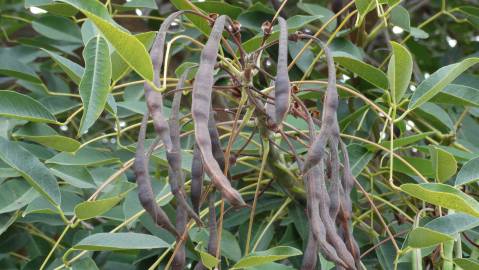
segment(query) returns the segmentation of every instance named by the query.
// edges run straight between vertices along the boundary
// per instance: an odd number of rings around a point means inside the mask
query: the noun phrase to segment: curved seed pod
[[[322,161],[317,166],[313,167],[309,174],[308,172],[306,183],[308,198],[307,205],[310,224],[310,229],[312,233],[314,240],[318,242],[319,248],[321,252],[325,258],[336,263],[340,265],[347,266],[347,264],[339,257],[335,248],[327,241],[326,228],[324,223],[320,215],[320,208],[319,210],[320,200],[321,196],[319,187],[320,183],[319,181],[322,177],[324,180]]]
[[[313,167],[320,162],[324,155],[324,145],[325,143],[321,137],[324,136],[339,136],[339,128],[337,132],[332,130],[337,126],[337,117],[336,113],[338,105],[338,95],[336,85],[336,70],[334,64],[333,58],[328,47],[321,44],[326,56],[328,68],[328,83],[324,101],[322,118],[321,129],[320,133],[315,139],[308,152],[303,167],[302,173],[305,174]]]
[[[330,185],[329,195],[330,199],[330,205],[329,210],[330,216],[334,221],[338,214],[341,204],[340,188],[341,184],[341,180],[339,175],[340,169],[338,153],[338,143],[337,139],[332,138],[330,141],[330,150],[331,160],[330,158],[331,166],[331,178],[329,179]]]
[[[183,184],[184,186],[184,177],[182,172],[181,163],[182,162],[181,155],[180,127],[179,122],[179,115],[182,93],[181,91],[176,91],[172,103],[171,113],[169,121],[169,127],[172,146],[171,151],[167,151],[166,155],[169,165],[169,177],[168,177],[171,190],[175,197],[178,203],[176,211],[176,228],[178,232],[184,232],[186,228],[187,220],[188,215],[192,216],[198,224],[201,224],[201,220],[197,214],[190,208],[185,198]],[[177,242],[181,242],[181,245],[175,254],[172,264],[172,270],[183,270],[186,262],[186,254],[184,242],[177,238]],[[181,76],[177,85],[177,89],[183,88],[189,70],[186,70]]]
[[[179,236],[179,234],[169,220],[168,217],[158,205],[155,199],[150,180],[148,169],[148,163],[149,159],[145,156],[144,145],[148,115],[145,114],[141,123],[140,131],[138,137],[138,143],[133,167],[138,187],[138,194],[140,202],[144,209],[148,212],[155,222],[157,224],[176,236]]]
[[[214,190],[212,190],[208,197],[209,203],[209,234],[208,251],[211,255],[215,255],[218,247],[218,234],[217,229],[216,214]]]
[[[204,172],[203,163],[201,157],[201,153],[196,143],[195,142],[193,153],[193,157],[191,171],[191,199],[193,208],[198,215],[201,206],[200,203],[201,199],[203,182],[204,176]]]
[[[170,151],[172,146],[167,121],[163,114],[163,99],[161,93],[155,91],[151,85],[147,82],[144,83],[145,93],[145,97],[148,109],[152,117],[155,130],[162,140],[166,150]],[[160,73],[163,62],[164,47],[167,31],[170,26],[178,16],[184,13],[184,11],[179,11],[168,16],[162,24],[156,37],[154,43],[150,52],[150,56],[152,61],[154,73],[153,83],[156,87],[160,87]]]
[[[213,156],[218,163],[222,171],[225,167],[225,160],[224,153],[221,147],[221,144],[218,131],[216,125],[216,121],[214,117],[215,113],[211,111],[208,123],[208,131],[211,139]]]
[[[307,245],[304,252],[302,263],[301,270],[312,270],[316,269],[317,260],[318,256],[318,243],[313,236],[313,235],[310,228],[309,232]]]
[[[171,149],[166,151],[166,155],[169,166],[169,182],[172,194],[174,195],[180,207],[184,209],[195,221],[198,225],[202,224],[201,220],[194,210],[189,205],[186,200],[183,187],[184,181],[184,177],[182,173],[182,168],[181,164],[182,160],[181,155],[180,132],[179,121],[179,112],[182,93],[181,91],[176,91],[173,100],[169,124],[170,139],[172,144]],[[182,75],[177,85],[177,89],[183,88],[188,73],[188,69]]]
[[[193,86],[193,91],[192,114],[194,122],[195,134],[196,142],[200,150],[202,156],[204,167],[207,173],[216,187],[230,204],[236,207],[246,205],[238,191],[233,188],[227,178],[223,173],[218,163],[214,158],[212,151],[212,143],[209,133],[208,126],[211,104],[211,98],[213,82],[213,73],[219,46],[219,42],[222,36],[222,32],[225,25],[226,17],[224,15],[217,18],[213,27],[209,38],[201,54],[200,63]]]
[[[288,32],[286,20],[285,21],[282,17],[278,17],[279,27],[280,29],[279,44],[277,66],[277,73],[275,81],[275,122],[277,126],[280,126],[283,120],[288,113],[290,105],[291,87],[288,72]]]
[[[355,182],[354,177],[351,172],[348,153],[347,148],[344,142],[340,141],[340,145],[343,156],[343,160],[344,162],[343,166],[342,189],[342,198],[341,219],[342,228],[345,241],[348,248],[355,259],[359,269],[360,255],[360,251],[357,243],[354,237],[350,228],[349,229],[352,212],[352,205],[350,197],[350,193],[353,187]]]
[[[345,263],[350,267],[347,269],[355,269],[355,261],[345,244],[338,233],[335,224],[336,216],[332,216],[330,213],[332,205],[337,205],[338,211],[340,204],[340,192],[341,184],[338,174],[338,179],[334,179],[334,173],[339,174],[339,163],[337,149],[337,142],[334,146],[334,142],[331,148],[332,160],[332,187],[337,186],[337,194],[332,194],[333,190],[328,193],[326,186],[324,174],[320,165],[314,167],[311,171],[311,173],[316,174],[318,192],[319,194],[319,214],[325,226],[327,240],[335,249],[338,255],[344,263]],[[316,172],[316,167],[320,167],[318,172]],[[334,157],[336,154],[336,160]]]
[[[215,192],[213,189],[209,195],[208,194],[209,208],[209,223],[208,225],[209,229],[208,252],[210,255],[215,256],[218,245],[218,241],[216,216],[215,199],[215,195],[214,197]],[[194,269],[195,270],[206,270],[206,267],[200,262],[198,262]]]

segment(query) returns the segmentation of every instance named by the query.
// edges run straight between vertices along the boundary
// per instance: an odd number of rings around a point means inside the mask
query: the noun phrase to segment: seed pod
[[[153,89],[149,82],[144,82],[145,93],[145,97],[148,109],[152,117],[155,130],[162,140],[166,150],[170,151],[172,146],[167,121],[163,114],[163,99],[161,94]],[[177,17],[184,13],[184,11],[179,11],[168,16],[162,24],[156,37],[154,43],[150,52],[150,56],[152,61],[154,74],[153,83],[156,87],[160,88],[160,73],[163,62],[164,47],[167,30]]]
[[[225,160],[224,153],[221,147],[221,144],[218,131],[216,126],[216,122],[214,117],[215,113],[214,114],[213,109],[210,114],[208,125],[208,131],[211,139],[213,156],[218,163],[221,169],[224,170],[225,166]]]
[[[208,249],[208,253],[213,256],[216,256],[216,252],[218,245],[217,225],[216,218],[215,199],[215,195],[214,197],[215,192],[213,189],[209,195],[208,194],[209,208],[209,232]],[[206,270],[206,267],[200,262],[198,262],[194,269],[195,270]]]
[[[351,201],[350,194],[355,182],[350,168],[349,157],[346,145],[341,140],[340,145],[343,156],[343,166],[342,189],[342,200],[341,217],[342,231],[347,246],[356,261],[357,266],[359,269],[360,255],[360,251],[357,243],[354,237],[350,228],[350,221],[352,213],[352,205]]]
[[[195,142],[193,153],[193,157],[191,171],[191,199],[193,208],[198,215],[201,206],[200,203],[201,199],[203,182],[204,176],[204,171],[203,164],[200,151],[196,143]]]
[[[145,156],[144,145],[146,131],[146,127],[148,118],[148,114],[145,114],[141,123],[140,131],[138,137],[138,142],[135,157],[135,161],[133,167],[138,187],[138,195],[141,204],[154,220],[154,222],[176,236],[179,236],[179,234],[169,220],[167,215],[163,211],[156,202],[152,188],[148,170],[148,163],[149,159]]]
[[[179,232],[184,232],[186,228],[187,220],[188,215],[192,216],[198,224],[201,224],[201,220],[197,214],[192,210],[186,201],[184,187],[184,177],[181,166],[182,161],[181,154],[179,114],[182,92],[180,91],[176,91],[173,98],[171,113],[169,121],[169,127],[172,146],[171,151],[167,151],[166,154],[169,166],[169,180],[170,188],[178,203],[176,211],[176,230]],[[181,243],[175,254],[172,264],[172,270],[184,270],[186,259],[185,245],[178,236],[177,243]],[[181,76],[177,85],[177,89],[183,88],[189,70],[187,69]]]
[[[193,92],[192,113],[195,129],[195,136],[196,142],[200,150],[205,170],[218,190],[222,193],[223,197],[232,205],[236,207],[244,206],[245,203],[238,191],[233,188],[227,178],[223,173],[218,163],[214,158],[212,151],[212,144],[208,128],[208,122],[210,117],[211,99],[213,81],[213,73],[216,62],[216,59],[219,47],[219,42],[222,36],[222,32],[225,26],[226,16],[219,16],[216,20],[206,44],[201,53],[200,63],[193,86]]]
[[[316,269],[317,260],[318,256],[318,242],[313,235],[313,234],[310,228],[309,232],[307,245],[304,252],[302,263],[301,270],[312,270]]]
[[[280,29],[279,44],[277,64],[277,73],[275,81],[275,124],[279,127],[284,119],[288,113],[290,105],[291,87],[288,73],[288,34],[287,23],[282,17],[278,17],[278,20]]]
[[[326,144],[328,138],[322,138],[332,136],[339,137],[339,128],[337,122],[337,115],[336,113],[338,105],[338,97],[336,85],[336,71],[333,59],[328,47],[323,45],[323,49],[326,56],[328,68],[328,83],[324,101],[322,119],[321,130],[308,151],[302,171],[304,175],[313,167],[320,162],[324,155],[325,142]]]
[[[319,191],[319,181],[322,177],[324,179],[322,162],[316,166],[312,168],[311,172],[307,175],[305,183],[307,190],[308,197],[307,200],[308,213],[310,222],[310,229],[313,235],[314,240],[318,242],[319,248],[321,252],[325,258],[336,263],[340,265],[346,266],[347,264],[339,257],[335,248],[327,241],[326,228],[324,223],[320,215],[320,210],[319,208],[321,195]]]
[[[166,151],[166,155],[169,167],[169,182],[172,194],[174,195],[180,207],[186,211],[190,217],[192,217],[198,225],[202,225],[201,219],[189,205],[186,200],[185,193],[183,188],[184,180],[181,163],[182,163],[181,150],[180,137],[179,114],[180,105],[182,93],[181,91],[176,91],[173,100],[170,118],[168,123],[169,125],[170,139],[172,144],[171,149]],[[184,83],[188,74],[188,69],[182,75],[177,85],[177,89],[180,89],[184,87]]]

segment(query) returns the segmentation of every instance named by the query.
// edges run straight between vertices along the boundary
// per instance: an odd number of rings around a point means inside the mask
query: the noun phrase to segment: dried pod
[[[289,78],[288,65],[288,32],[286,20],[279,16],[278,19],[280,29],[279,44],[277,64],[277,74],[275,80],[275,124],[279,127],[284,119],[288,113],[290,105],[291,90],[291,86]]]
[[[148,156],[145,155],[144,144],[146,133],[146,128],[148,117],[146,113],[141,123],[140,131],[138,137],[138,142],[135,157],[135,161],[133,167],[138,187],[138,194],[140,202],[144,209],[148,212],[155,222],[155,223],[164,228],[176,236],[179,236],[179,234],[168,218],[168,217],[158,205],[155,198],[152,188],[148,170]]]
[[[218,163],[215,159],[212,152],[212,142],[209,133],[208,124],[210,117],[210,110],[204,108],[211,108],[211,98],[213,83],[213,73],[219,47],[219,44],[226,21],[226,16],[219,16],[216,20],[206,44],[201,53],[199,69],[198,69],[193,86],[193,92],[192,113],[195,129],[195,137],[197,145],[200,150],[205,170],[211,179],[216,188],[220,191],[226,200],[235,207],[244,206],[245,204],[239,192],[232,187],[229,181],[222,171]]]

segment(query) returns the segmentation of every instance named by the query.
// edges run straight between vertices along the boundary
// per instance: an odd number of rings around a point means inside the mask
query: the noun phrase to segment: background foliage
[[[74,0],[0,0],[0,181],[0,269],[61,269],[67,266],[76,269],[164,269],[170,260],[176,238],[157,226],[139,204],[134,176],[131,169],[141,118],[146,111],[143,83],[153,79],[153,70],[147,53],[164,18],[178,9],[198,9],[208,13],[226,14],[241,23],[242,45],[247,53],[261,46],[262,24],[277,14],[287,18],[289,31],[315,34],[328,43],[336,62],[340,104],[338,115],[342,138],[348,145],[351,167],[359,183],[351,194],[353,202],[352,227],[361,251],[361,263],[367,269],[478,269],[479,211],[477,181],[479,177],[479,79],[475,65],[479,60],[479,8],[475,1],[369,0],[343,1],[193,1],[179,0],[163,1],[143,0],[120,1]],[[229,173],[233,183],[250,205],[255,194],[260,196],[255,210],[250,245],[257,253],[247,256],[245,249],[251,209],[216,209],[222,227],[220,268],[299,269],[307,239],[308,229],[301,177],[293,156],[279,133],[272,136],[283,163],[298,185],[288,188],[280,183],[285,177],[268,168],[258,179],[262,151],[261,141],[254,124],[247,124],[231,146],[233,157]],[[166,91],[166,112],[170,107],[173,90],[182,71],[198,62],[200,51],[210,27],[205,21],[190,16],[176,22],[169,36],[162,90]],[[289,43],[290,79],[301,82],[296,96],[304,102],[316,118],[322,108],[322,96],[327,77],[320,47],[300,41]],[[225,103],[215,108],[223,148],[227,148],[237,110],[239,96],[223,78],[215,90]],[[172,218],[176,204],[167,184],[167,163],[164,150],[158,149],[153,153],[150,171],[159,203]],[[187,181],[190,177],[194,139],[190,111],[191,93],[187,87],[182,108],[182,165]],[[214,267],[218,262],[204,251],[208,236],[207,229],[192,227],[187,244],[187,266],[189,270],[199,261]],[[254,85],[260,90],[268,89],[271,81],[267,74],[276,74],[277,48],[265,49],[259,64],[265,70],[255,76]],[[307,122],[293,112],[285,120],[286,131],[293,135],[307,130]],[[307,144],[299,139],[294,142],[297,153],[307,152]],[[321,257],[319,269],[330,269],[334,266]],[[278,38],[278,30],[274,27],[271,41]],[[152,143],[154,132],[150,129],[147,142]]]

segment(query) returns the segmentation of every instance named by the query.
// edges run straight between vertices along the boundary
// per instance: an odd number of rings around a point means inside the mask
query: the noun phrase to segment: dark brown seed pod
[[[331,53],[328,47],[320,43],[323,47],[326,56],[328,68],[328,82],[324,102],[321,126],[321,130],[308,151],[302,171],[304,175],[313,167],[321,161],[324,156],[324,150],[329,137],[333,136],[334,137],[339,138],[339,128],[337,122],[337,115],[336,113],[338,105],[338,96],[336,84],[336,71]]]
[[[195,136],[196,142],[200,150],[205,170],[211,179],[216,188],[220,191],[225,199],[232,205],[236,207],[245,206],[245,203],[238,191],[233,188],[227,178],[223,173],[218,163],[215,159],[212,152],[212,142],[209,134],[208,123],[210,118],[211,98],[213,83],[213,73],[216,61],[220,41],[227,17],[223,15],[217,18],[211,32],[208,40],[201,53],[199,68],[197,72],[193,86],[193,92],[192,113],[195,129]]]
[[[288,113],[290,105],[291,91],[291,86],[288,73],[288,32],[286,20],[279,16],[278,19],[280,29],[279,44],[277,64],[277,74],[275,80],[275,124],[279,127],[284,119]]]
[[[156,202],[152,188],[148,170],[148,162],[149,160],[145,154],[144,144],[146,133],[146,127],[148,118],[148,114],[145,114],[141,123],[140,131],[138,137],[138,141],[133,168],[135,174],[138,187],[138,195],[141,204],[150,215],[156,224],[178,237],[180,235],[170,221],[168,217],[158,205]]]
[[[166,154],[169,166],[169,178],[168,176],[171,191],[174,195],[178,203],[176,211],[176,230],[183,233],[186,229],[188,215],[195,219],[196,223],[200,225],[202,224],[200,217],[195,212],[188,204],[185,197],[184,184],[184,177],[181,164],[182,162],[181,151],[179,115],[182,93],[181,91],[176,91],[174,95],[169,122],[169,128],[172,145],[171,151],[167,151]],[[186,254],[184,242],[178,236],[177,241],[181,246],[177,249],[172,264],[172,269],[176,270],[180,270],[184,269],[186,261]],[[181,76],[177,85],[177,89],[183,88],[189,71],[188,68]]]
[[[197,214],[199,214],[201,198],[202,194],[202,190],[204,175],[204,171],[203,164],[200,151],[196,143],[193,152],[193,156],[191,172],[191,199],[193,208]]]
[[[182,163],[181,150],[180,137],[179,114],[180,105],[182,93],[181,91],[176,91],[173,100],[170,118],[168,123],[169,125],[170,139],[172,144],[171,149],[166,151],[166,155],[169,167],[168,174],[169,172],[169,182],[172,194],[174,195],[180,207],[186,211],[190,217],[192,217],[198,225],[203,226],[200,218],[196,213],[189,205],[186,200],[185,193],[183,188],[184,180],[181,163]],[[177,85],[177,89],[183,88],[188,74],[188,70],[186,70],[179,80]]]

